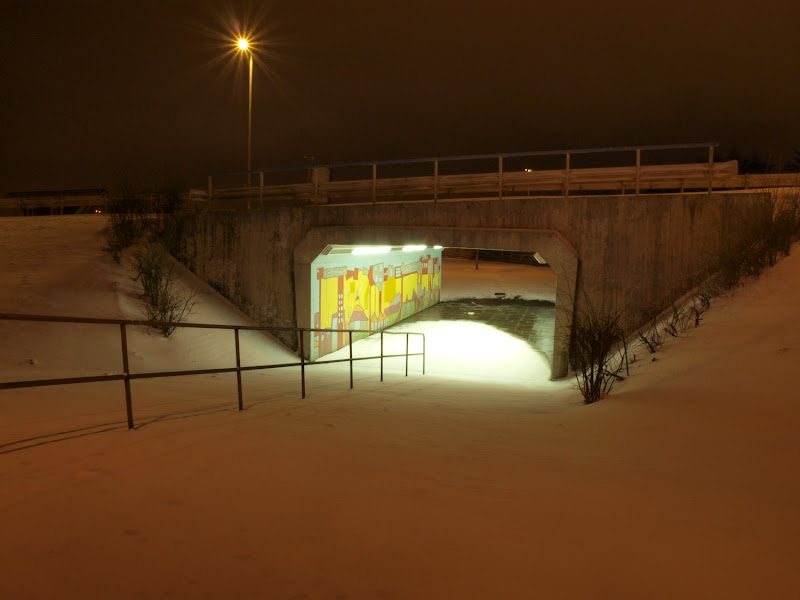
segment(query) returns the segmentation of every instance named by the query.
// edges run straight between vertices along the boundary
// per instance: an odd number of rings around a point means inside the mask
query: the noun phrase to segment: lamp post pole
[[[249,188],[251,184],[251,163],[252,141],[252,108],[253,86],[253,55],[251,50],[249,50],[249,41],[241,37],[238,41],[238,46],[240,50],[247,53],[249,61],[249,75],[248,98],[248,129],[247,152],[247,184]]]
[[[249,88],[248,111],[248,152],[247,159],[248,181],[248,188],[251,184],[251,167],[252,139],[252,109],[253,87],[253,57],[251,52],[249,52]]]

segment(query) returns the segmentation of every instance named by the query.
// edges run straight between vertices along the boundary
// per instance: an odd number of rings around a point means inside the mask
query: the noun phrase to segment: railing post
[[[503,157],[501,154],[498,158],[498,197],[501,201],[503,197]]]
[[[407,331],[406,336],[406,342],[405,371],[405,375],[407,378],[408,374],[409,352],[409,335],[410,335]]]
[[[713,189],[713,174],[714,152],[714,147],[710,145],[709,148],[709,161],[708,184],[708,193],[711,194]]]
[[[242,385],[241,372],[240,349],[239,327],[234,328],[235,336],[236,367],[238,394],[238,401],[239,411],[243,411],[243,400]]]
[[[636,160],[635,183],[635,194],[638,196],[640,193],[640,179],[641,157],[641,149],[637,148],[636,151]]]
[[[212,199],[213,188],[212,185],[212,177],[210,174],[208,177],[208,194],[207,201],[210,203]]]
[[[565,166],[564,196],[567,197],[569,196],[570,180],[570,154],[568,151],[565,156],[566,157]]]
[[[305,384],[305,377],[304,338],[304,332],[299,330],[299,337],[300,341],[299,345],[300,349],[301,367],[301,385],[302,399],[304,399],[306,395]]]
[[[423,346],[422,351],[422,359],[423,365],[422,374],[425,375],[426,359],[426,339],[424,334],[422,334],[422,342]]]
[[[380,333],[380,381],[383,382],[383,365],[384,347],[384,343],[383,330]]]
[[[121,322],[120,326],[122,353],[123,367],[124,383],[126,399],[127,420],[129,430],[134,428],[132,409],[132,404],[129,371],[129,367],[127,347],[126,328],[125,324]]]
[[[377,176],[377,165],[373,163],[372,166],[372,201],[374,205],[376,202],[376,198]]]
[[[439,172],[439,161],[434,159],[434,202],[438,201],[438,194]]]
[[[349,355],[350,361],[349,359],[350,375],[350,388],[353,389],[353,364],[352,335],[352,331],[348,331],[349,345]]]

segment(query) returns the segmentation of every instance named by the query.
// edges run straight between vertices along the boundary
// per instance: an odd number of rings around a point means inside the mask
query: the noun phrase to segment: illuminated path
[[[477,271],[472,260],[445,258],[443,264],[442,302],[418,313],[387,329],[387,331],[424,333],[426,340],[426,376],[460,380],[491,381],[500,384],[522,385],[537,384],[550,380],[553,351],[554,303],[555,274],[548,268],[489,261],[483,261]],[[354,356],[373,356],[379,353],[380,337],[375,336],[353,343]],[[383,338],[387,353],[404,351],[405,338],[391,336]],[[494,294],[501,290],[511,297],[520,296],[521,303],[497,303]],[[350,351],[346,347],[330,355],[326,359],[346,358]],[[483,299],[490,303],[472,303],[464,298]],[[378,364],[358,366],[377,370]],[[387,362],[387,370],[397,367]],[[393,351],[391,344],[398,346]]]

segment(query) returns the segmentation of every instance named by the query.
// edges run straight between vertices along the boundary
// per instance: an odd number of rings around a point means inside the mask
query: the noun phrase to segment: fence
[[[353,357],[353,333],[364,335],[363,330],[343,330],[348,333],[349,349],[349,358],[311,362],[305,361],[304,333],[317,332],[329,332],[342,333],[337,329],[313,329],[255,326],[187,323],[50,316],[0,313],[0,320],[94,324],[119,326],[123,372],[109,375],[6,382],[0,382],[0,390],[17,388],[114,381],[124,381],[128,427],[134,429],[131,386],[130,382],[137,379],[156,378],[186,375],[199,375],[225,373],[237,373],[238,405],[240,411],[244,409],[241,372],[281,368],[300,367],[301,397],[306,398],[305,371],[307,366],[348,362],[350,367],[350,389],[354,385],[353,362],[363,360],[380,360],[380,381],[384,379],[384,358],[405,357],[405,375],[408,375],[409,357],[422,356],[422,374],[425,375],[425,336],[421,333],[380,331],[380,356]],[[127,326],[195,328],[234,330],[236,367],[139,373],[130,373],[127,343]],[[241,366],[240,339],[239,332],[244,330],[255,331],[294,331],[299,339],[299,350],[300,362],[246,366]],[[406,348],[403,354],[384,354],[384,335],[406,336]],[[410,339],[412,335],[422,337],[422,352],[410,352]]]
[[[701,189],[711,191],[714,186],[733,187],[738,184],[738,167],[736,161],[714,163],[714,149],[718,143],[638,146],[438,157],[416,159],[342,163],[215,173],[208,176],[208,200],[246,198],[249,206],[251,199],[302,199],[322,204],[337,199],[376,201],[381,197],[407,200],[489,196],[499,198],[533,192],[554,191],[567,197],[572,189],[583,191],[631,191],[638,194],[644,189]],[[633,165],[576,168],[575,162],[579,157],[589,164],[600,164],[609,154],[631,154]],[[654,154],[683,153],[684,162],[676,164],[643,164],[643,153]],[[533,168],[533,160],[561,161],[559,168]],[[703,162],[685,162],[686,154],[706,153]],[[257,185],[250,185],[255,178]]]

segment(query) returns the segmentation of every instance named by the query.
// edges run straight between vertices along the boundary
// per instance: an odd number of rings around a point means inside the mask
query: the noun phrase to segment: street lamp
[[[240,51],[247,53],[249,60],[249,84],[248,117],[248,131],[247,154],[247,179],[249,188],[251,181],[251,159],[252,137],[252,104],[253,82],[253,56],[252,52],[249,48],[250,44],[246,38],[239,38],[237,44]]]

